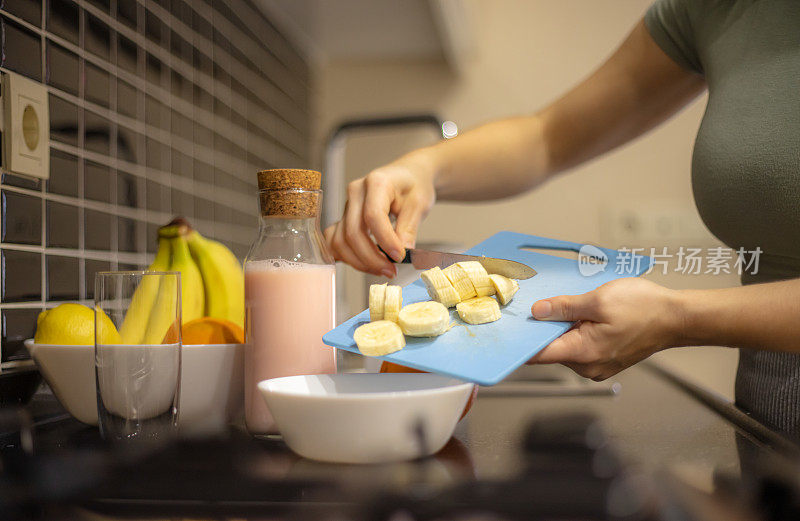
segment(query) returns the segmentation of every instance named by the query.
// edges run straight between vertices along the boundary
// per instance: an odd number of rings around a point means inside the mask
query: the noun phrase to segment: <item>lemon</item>
[[[52,309],[43,311],[37,318],[37,330],[33,341],[38,344],[79,345],[94,345],[94,326],[95,314],[93,310],[84,305],[72,303],[64,303]],[[99,327],[99,338],[102,344],[120,344],[121,340],[118,331],[109,317],[102,311],[98,309]]]

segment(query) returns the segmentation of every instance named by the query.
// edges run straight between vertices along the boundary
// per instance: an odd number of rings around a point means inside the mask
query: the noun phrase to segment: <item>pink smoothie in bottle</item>
[[[335,326],[335,270],[333,265],[302,264],[284,260],[274,259],[248,262],[245,269],[246,307],[249,338],[245,353],[245,367],[247,384],[245,399],[247,428],[252,433],[268,433],[277,431],[263,398],[253,384],[269,378],[294,375],[336,373],[335,350],[323,345],[321,338]]]
[[[258,237],[252,246],[245,262],[245,303],[246,307],[245,342],[245,418],[248,431],[254,434],[271,434],[278,430],[257,387],[262,380],[286,376],[336,373],[336,354],[334,349],[324,346],[321,337],[335,326],[335,269],[333,259],[322,237],[319,224],[322,194],[320,173],[308,170],[280,169],[259,172],[260,222]]]

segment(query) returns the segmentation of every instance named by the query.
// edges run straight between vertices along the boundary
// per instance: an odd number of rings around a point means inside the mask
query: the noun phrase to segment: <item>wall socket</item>
[[[18,174],[44,179],[49,179],[49,111],[47,87],[14,73],[2,73],[1,107],[3,112],[2,125],[3,142],[2,153],[2,162],[5,170]]]

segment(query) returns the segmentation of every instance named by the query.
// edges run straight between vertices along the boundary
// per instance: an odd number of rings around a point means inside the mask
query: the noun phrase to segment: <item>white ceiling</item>
[[[445,54],[429,0],[260,0],[261,7],[283,28],[289,30],[307,52],[315,58],[329,61],[352,60],[441,58]]]

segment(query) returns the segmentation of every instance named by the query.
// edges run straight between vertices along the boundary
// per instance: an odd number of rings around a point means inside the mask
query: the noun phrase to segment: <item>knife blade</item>
[[[405,258],[400,263],[410,263],[417,269],[423,270],[432,268],[436,266],[444,268],[456,262],[471,261],[480,262],[488,272],[502,275],[509,278],[522,280],[531,278],[537,274],[536,270],[522,263],[506,259],[460,254],[419,249],[407,249]]]

